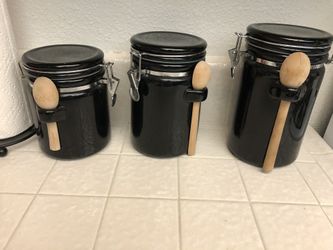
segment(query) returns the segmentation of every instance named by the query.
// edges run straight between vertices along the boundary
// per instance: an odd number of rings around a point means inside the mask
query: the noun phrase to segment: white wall
[[[248,24],[256,22],[279,22],[296,24],[315,27],[333,33],[333,0],[298,0],[294,1],[262,0],[253,1],[229,0],[208,0],[204,1],[176,0],[137,1],[131,0],[70,0],[66,1],[56,0],[8,0],[9,9],[19,50],[25,50],[44,45],[55,43],[83,43],[97,46],[107,52],[123,52],[122,56],[128,54],[130,36],[139,32],[151,30],[171,30],[192,33],[200,36],[206,39],[208,43],[208,56],[219,56],[213,60],[220,62],[222,66],[221,74],[227,73],[227,50],[234,45],[234,39],[233,32],[238,31],[245,31]],[[326,75],[312,118],[311,124],[322,133],[327,125],[330,115],[333,111],[333,73]],[[327,66],[327,71],[333,72],[333,65]],[[116,54],[114,60],[121,60],[120,54]],[[230,81],[230,77],[225,77],[225,81]],[[230,106],[226,102],[219,105]]]

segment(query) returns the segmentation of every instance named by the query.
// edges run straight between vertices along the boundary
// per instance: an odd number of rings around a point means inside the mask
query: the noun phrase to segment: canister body
[[[40,133],[39,142],[41,149],[47,154],[56,158],[69,159],[75,159],[85,157],[93,154],[99,151],[106,146],[110,138],[110,122],[108,104],[108,98],[107,85],[100,83],[91,89],[74,93],[76,94],[61,94],[60,99],[59,106],[63,107],[64,117],[58,120],[57,123],[61,148],[59,151],[52,151],[49,147],[49,140],[47,134],[47,124],[44,122],[40,122],[39,133]]]
[[[200,90],[193,90],[192,85],[192,77],[194,69],[197,63],[205,59],[207,43],[202,38],[189,34],[166,31],[151,31],[134,35],[131,39],[131,67],[128,73],[130,82],[131,108],[132,108],[131,117],[132,143],[135,149],[144,154],[156,157],[172,157],[187,153],[191,123],[191,119],[193,102],[200,102],[205,100],[207,96],[207,88]]]
[[[60,44],[36,48],[25,53],[22,57],[22,66],[29,86],[33,88],[33,85],[37,78],[42,77],[46,77],[53,82],[59,95],[59,103],[53,110],[46,110],[34,103],[34,111],[37,115],[37,132],[41,149],[47,154],[54,157],[64,159],[79,159],[93,154],[105,147],[110,138],[110,126],[109,107],[108,100],[110,91],[112,100],[112,107],[116,99],[116,90],[118,85],[119,79],[113,76],[112,63],[104,63],[104,53],[98,48],[86,45],[72,44]],[[48,124],[56,124],[58,132],[60,145],[60,149],[55,151],[51,149],[49,141]]]
[[[279,72],[277,68],[259,64],[248,58],[245,60],[237,107],[235,114],[233,125],[228,138],[228,147],[232,153],[242,160],[256,166],[262,166],[280,103],[281,99],[274,99],[269,93],[273,85],[279,83]],[[325,71],[324,67],[316,69],[312,69],[308,78],[304,84],[306,87],[306,91],[303,97],[299,101],[291,103],[281,140],[275,164],[276,167],[287,165],[293,162],[297,157],[309,120]]]
[[[281,101],[288,102],[290,106],[285,123],[275,162],[275,167],[288,165],[297,158],[301,145],[319,89],[325,73],[325,64],[330,61],[329,53],[333,39],[331,34],[321,30],[313,28],[288,24],[272,23],[256,23],[248,26],[246,36],[236,32],[237,38],[236,47],[228,52],[232,61],[232,73],[239,61],[239,57],[243,52],[244,58],[244,65],[237,106],[233,123],[228,140],[228,147],[233,154],[240,159],[253,165],[261,167],[264,161]],[[283,61],[294,52],[303,52],[309,57],[311,65],[310,73],[305,82],[298,88],[290,88],[285,86],[280,82],[279,73]],[[240,52],[242,38],[246,39],[246,51]]]
[[[170,157],[180,155],[187,152],[189,133],[191,120],[192,104],[184,99],[185,90],[191,87],[191,76],[179,78],[171,78],[148,76],[142,76],[139,87],[140,99],[138,102],[132,100],[131,124],[132,136],[132,144],[141,153],[158,157]]]

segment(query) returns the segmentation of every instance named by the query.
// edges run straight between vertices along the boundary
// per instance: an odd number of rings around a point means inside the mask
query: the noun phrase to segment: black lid
[[[104,68],[100,66],[103,64],[104,54],[100,49],[91,46],[74,44],[60,44],[58,45],[53,45],[36,48],[29,51],[23,54],[22,59],[23,67],[29,77],[33,81],[35,77],[44,76],[48,77],[56,83],[60,87],[70,87],[83,85],[102,77],[104,74]]]
[[[204,60],[206,53],[207,42],[202,38],[189,34],[166,31],[153,31],[136,34],[131,39],[132,49],[142,53],[142,68],[160,71],[167,71],[176,72],[192,70],[197,62]],[[136,64],[139,62],[136,54],[134,54],[133,59]]]
[[[160,54],[180,54],[199,53],[205,50],[207,46],[207,42],[203,39],[199,37],[189,34],[175,32],[165,31],[151,31],[137,34],[133,36],[130,41],[133,47],[138,50],[144,52]]]
[[[22,59],[23,64],[27,66],[27,67],[38,68],[58,69],[69,68],[73,69],[86,68],[90,66],[94,66],[99,63],[103,62],[104,53],[99,49],[95,47],[85,45],[67,44],[61,44],[59,45],[54,45],[36,48],[27,52],[23,54]]]
[[[288,24],[272,23],[257,23],[247,26],[247,32],[254,36],[262,36],[268,39],[272,38],[272,39],[276,38],[289,40],[291,41],[295,41],[295,39],[301,42],[309,41],[313,41],[322,42],[328,44],[332,42],[333,38],[332,34],[325,31],[313,28],[302,26]]]
[[[333,35],[325,31],[309,27],[288,24],[272,23],[257,23],[247,26],[247,35],[248,47],[250,50],[263,55],[262,57],[266,59],[273,59],[264,57],[270,55],[269,57],[280,56],[279,61],[291,53],[298,51],[304,52],[309,56],[312,63],[322,63],[327,60],[329,51],[333,40]]]

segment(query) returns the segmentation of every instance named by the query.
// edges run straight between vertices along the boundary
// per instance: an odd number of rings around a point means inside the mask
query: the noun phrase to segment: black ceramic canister
[[[307,27],[283,24],[269,23],[257,23],[248,26],[246,36],[236,32],[238,37],[236,47],[228,52],[232,61],[232,75],[241,55],[244,55],[244,66],[241,81],[237,107],[234,120],[228,141],[228,147],[235,156],[244,161],[257,166],[262,166],[281,99],[291,103],[276,160],[275,166],[283,166],[292,163],[297,157],[301,144],[325,71],[325,64],[331,61],[329,54],[333,37],[325,31]],[[311,70],[307,80],[299,89],[284,88],[279,81],[279,69],[284,59],[293,52],[303,52],[309,56],[311,63]],[[242,38],[246,39],[246,51],[240,51]]]
[[[47,154],[56,158],[69,159],[75,159],[85,157],[95,153],[103,148],[108,142],[110,138],[110,124],[108,98],[108,88],[112,96],[113,105],[116,98],[116,90],[119,80],[113,76],[112,69],[112,63],[104,63],[104,53],[99,49],[91,46],[70,44],[64,44],[41,47],[26,52],[22,57],[22,66],[25,77],[27,78],[31,87],[36,78],[42,76],[47,77],[54,82],[59,92],[59,106],[54,110],[43,110],[35,105],[38,120],[37,123],[40,147]],[[61,147],[60,151],[50,151],[46,122],[56,122],[58,127],[59,136]]]
[[[144,154],[159,157],[171,157],[187,153],[192,108],[193,101],[202,101],[206,99],[207,95],[207,89],[200,91],[194,91],[192,88],[192,76],[195,65],[200,61],[205,59],[207,43],[202,38],[189,34],[170,32],[155,31],[136,34],[131,39],[131,68],[128,73],[131,85],[130,91],[131,99],[131,125],[132,143],[137,150]]]

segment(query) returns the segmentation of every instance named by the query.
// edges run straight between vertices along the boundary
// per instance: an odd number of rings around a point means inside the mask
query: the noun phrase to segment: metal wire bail
[[[108,63],[104,63],[103,65],[105,69],[107,77],[107,80],[109,84],[109,88],[108,89],[111,95],[112,99],[112,107],[115,104],[117,95],[116,94],[120,80],[120,79],[115,76],[114,77],[113,68],[114,63],[112,62],[106,62]]]
[[[131,57],[130,58],[131,67],[129,71],[127,73],[129,78],[130,84],[131,85],[129,91],[131,97],[133,101],[138,102],[140,99],[139,88],[139,84],[141,79],[142,69],[141,65],[142,61],[142,54],[138,51],[137,51],[132,48],[130,54]],[[133,55],[137,56],[138,58],[138,68],[136,68],[133,59]]]
[[[228,52],[231,63],[231,77],[234,78],[235,72],[235,70],[240,60],[240,58],[245,52],[246,51],[241,51],[242,40],[248,36],[241,33],[235,32],[235,34],[237,37],[235,48],[229,50]]]

